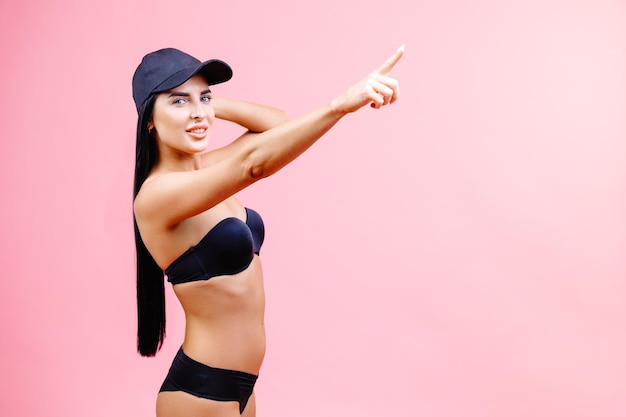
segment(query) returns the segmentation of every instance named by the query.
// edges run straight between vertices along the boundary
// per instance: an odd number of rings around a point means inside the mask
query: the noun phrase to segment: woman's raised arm
[[[266,131],[275,127],[287,121],[288,117],[287,113],[280,109],[269,106],[249,102],[221,97],[213,97],[212,100],[216,118],[236,123],[251,132],[258,133]]]
[[[377,109],[396,101],[399,93],[399,83],[388,75],[404,53],[403,45],[380,67],[329,103],[304,116],[280,125],[259,135],[256,140],[247,144],[246,158],[249,176],[254,180],[271,175],[293,160],[307,149],[344,116],[359,109],[368,104]]]
[[[299,156],[347,114],[355,111],[369,104],[375,109],[393,103],[399,96],[399,83],[388,75],[403,54],[405,48],[401,47],[380,67],[330,102],[303,116],[277,125],[256,135],[253,140],[246,140],[225,158],[216,160],[202,169],[190,171],[161,174],[144,183],[134,207],[142,212],[142,217],[158,216],[160,221],[171,227],[188,218],[205,211],[262,178],[272,175]],[[224,118],[228,117],[250,129],[255,128],[260,130],[259,120],[247,117],[240,111],[231,112],[230,106],[233,102],[223,101],[217,105],[222,107],[219,111]]]

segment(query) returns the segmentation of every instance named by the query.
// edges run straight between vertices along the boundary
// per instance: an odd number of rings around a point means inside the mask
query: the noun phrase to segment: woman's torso
[[[174,284],[173,289],[185,312],[186,325],[183,349],[187,355],[198,361],[214,367],[238,370],[254,374],[258,374],[265,352],[264,308],[265,302],[262,267],[258,255],[254,255],[250,264],[240,272],[219,275],[204,279]],[[144,242],[157,262],[164,270],[184,255],[187,250],[197,244],[224,219],[235,218],[246,223],[246,209],[232,197],[210,209],[186,220],[175,227],[167,230],[151,230],[144,238]]]

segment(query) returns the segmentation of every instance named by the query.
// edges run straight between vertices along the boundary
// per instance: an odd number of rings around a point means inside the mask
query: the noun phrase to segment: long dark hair
[[[141,237],[136,220],[133,214],[136,252],[138,324],[137,343],[138,352],[143,356],[154,356],[161,347],[165,336],[165,310],[164,273],[147,249]],[[134,200],[158,158],[158,150],[156,142],[148,128],[148,124],[152,117],[155,99],[154,94],[140,107],[137,127],[136,146],[136,156],[134,182]]]

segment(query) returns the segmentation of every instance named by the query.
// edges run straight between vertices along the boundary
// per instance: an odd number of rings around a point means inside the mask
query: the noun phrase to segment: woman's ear
[[[147,126],[149,134],[150,133],[152,133],[152,131],[154,128],[154,124],[151,120],[150,122],[148,122]]]

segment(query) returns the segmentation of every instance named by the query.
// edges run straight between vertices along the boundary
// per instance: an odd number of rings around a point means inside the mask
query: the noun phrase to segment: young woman
[[[186,313],[185,338],[157,397],[157,417],[216,417],[255,416],[254,386],[265,352],[263,273],[259,254],[264,236],[264,227],[260,214],[244,206],[233,196],[240,190],[276,172],[300,155],[344,116],[367,105],[377,108],[393,103],[398,97],[398,82],[388,75],[403,53],[402,47],[379,68],[330,102],[295,120],[288,120],[284,112],[267,106],[212,96],[210,86],[229,80],[233,73],[227,64],[218,60],[202,62],[178,50],[169,48],[150,53],[144,57],[133,77],[133,96],[139,115],[138,119],[134,199],[135,233],[137,253],[138,351],[145,356],[154,356],[161,346],[165,330],[164,273]],[[246,128],[247,132],[225,147],[208,151],[212,125],[216,118],[234,122]]]

